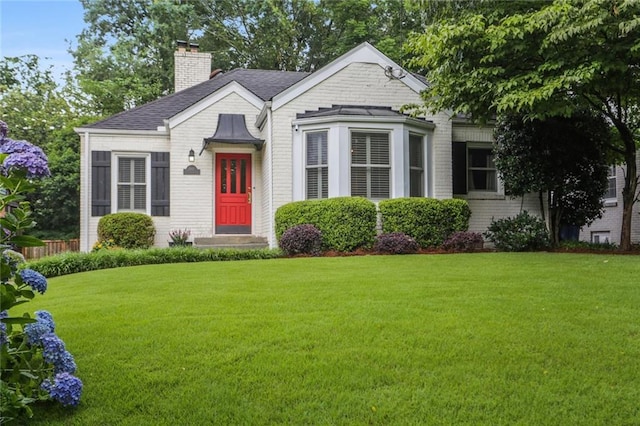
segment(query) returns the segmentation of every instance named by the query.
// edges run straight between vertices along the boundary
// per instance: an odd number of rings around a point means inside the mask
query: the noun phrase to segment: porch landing
[[[194,238],[194,247],[205,249],[223,249],[227,248],[238,249],[261,249],[269,247],[268,246],[267,238],[250,235],[219,235],[214,237],[198,238]]]

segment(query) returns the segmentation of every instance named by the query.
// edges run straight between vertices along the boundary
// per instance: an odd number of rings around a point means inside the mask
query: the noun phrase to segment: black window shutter
[[[91,198],[92,216],[103,216],[111,213],[111,151],[92,151],[91,164]]]
[[[467,194],[467,161],[466,142],[452,142],[452,166],[453,188],[453,194]]]
[[[151,152],[151,216],[170,216],[170,152]]]

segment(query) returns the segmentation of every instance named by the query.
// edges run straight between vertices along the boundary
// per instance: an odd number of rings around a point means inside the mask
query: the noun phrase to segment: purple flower
[[[16,169],[21,170],[26,170],[28,178],[34,178],[45,177],[50,175],[47,158],[42,149],[26,141],[14,141],[5,137],[0,145],[0,153],[4,153],[9,154],[2,164],[3,173],[6,175],[12,170]]]
[[[43,275],[38,272],[31,269],[25,269],[19,272],[20,277],[24,283],[28,284],[33,290],[37,291],[42,294],[46,291],[47,287],[47,280]]]
[[[47,334],[55,332],[55,324],[52,316],[49,312],[40,310],[42,311],[36,311],[36,322],[25,325],[24,332],[26,334],[28,343],[32,345],[40,345],[42,337]]]
[[[0,347],[8,342],[8,337],[6,331],[6,324],[2,322],[0,322]],[[0,319],[7,318],[9,313],[5,310],[0,312]]]
[[[5,139],[8,133],[8,126],[5,122],[0,120],[0,139]]]
[[[62,372],[64,373],[58,373],[53,379],[47,379],[41,384],[41,388],[48,392],[51,398],[59,402],[65,406],[78,406],[82,390],[82,381],[78,378],[68,373]]]
[[[49,363],[55,365],[63,363],[63,357],[66,351],[64,342],[57,336],[53,333],[48,333],[43,335],[42,334],[40,341],[43,347],[43,357],[45,361]]]
[[[54,369],[55,373],[67,373],[71,374],[75,372],[77,368],[74,358],[68,351],[64,351],[62,355],[54,365]]]

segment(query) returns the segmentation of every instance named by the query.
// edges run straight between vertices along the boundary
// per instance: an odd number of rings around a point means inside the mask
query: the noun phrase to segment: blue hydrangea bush
[[[309,224],[300,224],[292,227],[286,230],[282,235],[279,241],[280,248],[288,255],[306,254],[313,255],[320,255],[322,243],[322,235],[320,230],[313,225]]]
[[[415,239],[401,232],[392,232],[388,233],[384,233],[377,236],[374,245],[374,251],[383,254],[408,254],[417,253],[419,249],[419,246]]]
[[[34,190],[34,181],[49,176],[47,158],[41,149],[25,141],[13,141],[7,137],[8,127],[0,120],[0,308],[0,413],[0,424],[32,417],[31,404],[37,401],[55,400],[65,406],[77,406],[82,392],[82,381],[74,375],[77,368],[74,358],[66,348],[64,343],[56,334],[54,319],[50,313],[44,310],[36,311],[33,319],[29,313],[18,314],[19,306],[33,299],[36,293],[43,294],[47,291],[47,280],[41,273],[24,267],[25,259],[19,251],[21,247],[42,245],[41,241],[24,233],[34,226],[31,210],[25,195]]]

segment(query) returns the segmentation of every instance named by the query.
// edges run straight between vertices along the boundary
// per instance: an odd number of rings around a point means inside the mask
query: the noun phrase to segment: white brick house
[[[196,239],[225,234],[263,236],[271,247],[277,246],[274,234],[274,213],[278,207],[295,200],[357,195],[375,200],[413,196],[467,199],[472,211],[470,230],[483,232],[494,218],[512,216],[524,209],[537,213],[540,207],[535,196],[512,200],[506,197],[492,161],[493,128],[472,125],[445,112],[413,118],[400,112],[402,105],[421,102],[420,91],[426,87],[424,79],[405,70],[366,42],[313,73],[237,69],[223,73],[215,71],[209,79],[210,54],[180,49],[176,54],[176,87],[187,87],[175,93],[76,130],[81,138],[81,250],[88,251],[97,239],[97,223],[104,214],[121,211],[138,211],[152,215],[156,228],[156,246],[167,246],[169,230],[189,228]],[[193,66],[185,65],[182,60],[195,62]]]

